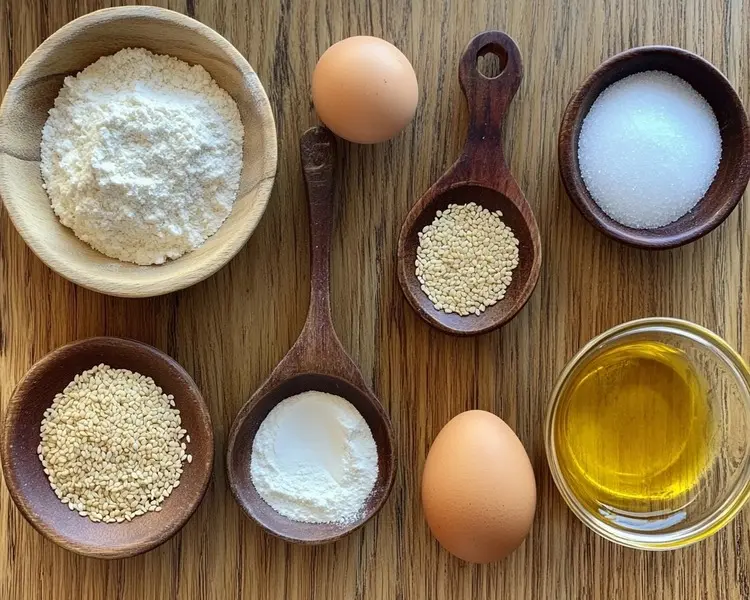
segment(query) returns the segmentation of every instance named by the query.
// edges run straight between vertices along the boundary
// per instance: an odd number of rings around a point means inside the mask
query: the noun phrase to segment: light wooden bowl
[[[150,346],[136,341],[109,337],[97,337],[74,342],[55,350],[36,363],[17,386],[8,404],[0,438],[0,447],[4,479],[13,500],[25,518],[43,535],[64,548],[77,553],[98,558],[120,558],[143,553],[166,541],[184,525],[200,504],[210,480],[213,464],[214,438],[210,416],[200,391],[187,372],[169,356]],[[45,412],[55,398],[76,375],[101,363],[137,372],[150,377],[168,394],[173,394],[184,426],[191,438],[188,449],[193,458],[191,463],[184,463],[180,484],[164,502],[160,512],[149,512],[130,521],[116,524],[91,521],[71,510],[56,497],[45,474],[36,450],[40,440],[40,426]]]
[[[228,262],[248,240],[264,212],[272,189],[277,163],[277,143],[274,119],[267,96],[256,74],[241,54],[225,39],[208,27],[186,16],[161,8],[132,6],[100,10],[77,19],[58,30],[36,49],[15,75],[0,106],[0,193],[15,227],[34,253],[52,269],[73,282],[101,293],[125,297],[145,297],[163,294],[187,287],[209,277]],[[91,248],[60,223],[42,186],[40,163],[41,131],[65,77],[77,73],[103,56],[113,54],[126,47],[143,47],[155,53],[171,55],[189,63],[202,65],[219,85],[237,101],[245,131],[243,167],[238,197],[231,214],[218,231],[199,248],[163,265],[139,266],[107,257]]]

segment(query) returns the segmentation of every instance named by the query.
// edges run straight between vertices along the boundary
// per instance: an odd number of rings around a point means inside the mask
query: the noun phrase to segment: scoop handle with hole
[[[503,150],[503,124],[511,102],[519,88],[523,72],[519,48],[508,35],[499,31],[488,31],[475,36],[467,45],[459,64],[459,81],[467,101],[469,113],[468,135],[462,152],[456,161],[424,194],[409,211],[400,232],[398,246],[398,277],[406,298],[418,314],[431,325],[447,333],[458,335],[474,335],[488,332],[505,324],[518,314],[530,297],[537,283],[541,266],[541,241],[538,226],[532,210],[506,163]],[[519,241],[520,263],[513,276],[513,283],[502,300],[479,315],[463,317],[436,309],[424,292],[415,270],[420,231],[434,220],[439,210],[443,210],[451,204],[466,204],[474,201],[488,210],[498,210],[504,213],[504,221],[514,232]],[[500,58],[502,69],[497,77],[487,77],[477,69],[477,58],[492,52]]]
[[[467,102],[469,113],[469,130],[461,164],[470,173],[487,172],[487,167],[491,168],[494,162],[496,171],[500,171],[500,166],[506,169],[504,162],[503,143],[503,125],[507,112],[523,78],[523,67],[519,48],[510,36],[500,31],[489,31],[476,35],[467,45],[459,64],[459,81]],[[492,53],[500,59],[501,74],[491,78],[486,76],[479,71],[477,64],[480,57]]]
[[[334,181],[336,157],[336,139],[331,131],[323,127],[313,127],[304,133],[300,142],[300,154],[309,205],[311,269],[310,280],[311,289],[309,310],[303,329],[298,339],[270,376],[262,388],[271,389],[281,381],[299,374],[314,373],[338,377],[364,389],[368,388],[359,370],[344,349],[334,330],[330,301],[330,254],[334,215]]]

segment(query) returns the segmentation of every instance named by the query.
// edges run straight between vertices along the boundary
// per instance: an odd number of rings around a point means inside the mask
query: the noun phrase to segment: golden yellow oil
[[[711,460],[710,441],[713,427],[706,386],[682,351],[662,343],[638,341],[625,343],[602,352],[576,374],[561,398],[555,433],[558,462],[576,496],[584,501],[635,511],[676,503],[696,486]]]

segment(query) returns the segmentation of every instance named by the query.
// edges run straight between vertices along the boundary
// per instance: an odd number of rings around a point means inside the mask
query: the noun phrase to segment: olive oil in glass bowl
[[[566,367],[556,385],[547,414],[545,438],[549,463],[555,482],[568,505],[586,525],[609,540],[635,548],[658,550],[673,549],[698,541],[719,530],[735,516],[750,495],[750,373],[742,358],[715,334],[689,322],[672,319],[642,319],[616,327],[589,342]]]

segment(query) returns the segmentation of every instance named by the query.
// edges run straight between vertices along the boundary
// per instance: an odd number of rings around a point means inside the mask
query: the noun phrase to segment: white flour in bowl
[[[204,243],[220,226],[230,213],[238,192],[242,163],[243,129],[237,104],[217,85],[203,67],[140,49],[125,49],[111,56],[103,57],[73,77],[67,77],[43,128],[41,148],[41,172],[51,203],[62,224],[72,229],[76,236],[107,256],[143,265],[158,264],[178,257]]]

